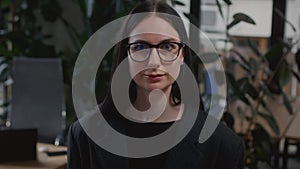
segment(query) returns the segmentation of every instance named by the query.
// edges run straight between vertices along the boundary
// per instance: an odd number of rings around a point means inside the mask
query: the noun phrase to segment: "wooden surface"
[[[299,141],[300,143],[300,114],[299,112],[295,112],[295,116],[286,133],[285,136],[287,138]]]
[[[65,147],[51,145],[39,143],[37,145],[37,160],[33,161],[26,161],[8,162],[0,163],[0,169],[66,169],[67,163],[67,157],[66,155],[56,156],[46,156],[48,155],[44,152],[41,152],[38,150],[43,149],[47,149],[50,151],[59,151],[68,149]]]
[[[300,111],[300,97],[297,97],[291,100],[291,104],[293,108],[293,114],[289,114],[286,109],[283,105],[281,106],[285,109],[284,110],[279,112],[273,111],[277,113],[275,114],[274,115],[276,120],[279,126],[280,130],[280,138],[285,138],[289,135],[298,135],[299,138],[300,136],[299,128],[300,124],[300,117],[298,112]],[[298,130],[298,134],[295,133],[296,130]],[[279,107],[277,110],[280,109]]]

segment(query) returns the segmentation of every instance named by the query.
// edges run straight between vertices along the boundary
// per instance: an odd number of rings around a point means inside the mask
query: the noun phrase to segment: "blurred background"
[[[215,63],[217,59],[221,59],[225,71],[228,95],[220,104],[226,103],[225,113],[220,117],[223,123],[232,129],[245,141],[246,149],[246,168],[252,169],[259,168],[286,168],[293,169],[300,168],[300,134],[298,130],[300,123],[299,107],[300,55],[300,0],[166,0],[182,16],[190,37],[198,36],[197,32],[190,31],[190,23],[196,26],[207,36],[214,46],[215,50],[210,49],[201,37],[193,42],[199,46],[201,55],[210,59],[204,63],[194,56],[194,73],[197,78],[206,110],[212,98],[219,93],[212,93],[214,87],[218,91],[218,86],[222,86],[226,82],[217,78],[219,73]],[[127,14],[134,5],[144,0],[0,0],[0,127],[5,128],[13,128],[17,129],[36,128],[38,141],[53,144],[66,146],[66,135],[69,125],[77,119],[72,100],[72,78],[74,65],[81,49],[90,36],[106,24],[118,18]],[[111,50],[102,62],[98,70],[98,75],[101,80],[96,81],[96,94],[99,104],[105,95],[109,81],[112,58]],[[213,82],[208,82],[208,76],[216,77]]]

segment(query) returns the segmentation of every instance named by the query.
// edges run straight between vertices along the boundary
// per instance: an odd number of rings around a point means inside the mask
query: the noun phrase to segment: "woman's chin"
[[[170,87],[172,86],[157,84],[149,84],[151,85],[147,85],[145,88],[146,90],[152,92],[150,91],[157,90],[165,90],[169,87]]]
[[[152,92],[150,91],[157,90],[162,90],[163,88],[159,86],[148,86],[146,89],[146,90]]]

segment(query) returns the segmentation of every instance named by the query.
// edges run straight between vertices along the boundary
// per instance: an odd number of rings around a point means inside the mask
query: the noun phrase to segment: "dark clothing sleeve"
[[[242,141],[241,141],[240,145],[238,147],[236,155],[236,163],[237,161],[236,168],[234,169],[244,169],[245,167],[245,147]]]
[[[68,137],[68,161],[67,168],[70,169],[82,169],[81,166],[81,160],[80,155],[79,148],[77,144],[76,139],[74,139],[73,129],[73,125],[69,128]]]

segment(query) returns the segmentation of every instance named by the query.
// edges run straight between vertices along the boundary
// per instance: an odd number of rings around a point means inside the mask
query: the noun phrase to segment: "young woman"
[[[127,136],[141,139],[155,136],[164,132],[176,122],[182,121],[184,114],[189,113],[188,109],[181,99],[182,94],[176,80],[182,76],[182,72],[181,68],[183,64],[190,66],[190,60],[191,54],[187,44],[188,40],[182,20],[179,25],[170,15],[179,17],[176,11],[164,2],[147,2],[138,5],[132,10],[130,14],[150,12],[137,19],[129,18],[122,29],[122,33],[130,36],[116,45],[114,54],[113,73],[124,59],[128,59],[129,72],[132,78],[129,91],[129,97],[133,106],[120,113],[114,104],[111,91],[108,93],[104,101],[100,106],[100,109],[107,122],[117,131]],[[240,169],[244,168],[244,148],[243,143],[231,130],[220,124],[210,138],[205,142],[200,144],[198,141],[199,135],[207,115],[203,112],[203,108],[200,104],[198,115],[195,123],[188,134],[177,144],[170,149],[159,154],[147,157],[123,157],[107,151],[93,141],[86,133],[78,121],[71,126],[69,132],[68,167],[70,169],[139,169],[201,169]],[[158,107],[163,103],[164,107],[162,112]],[[169,15],[161,15],[162,12]]]

